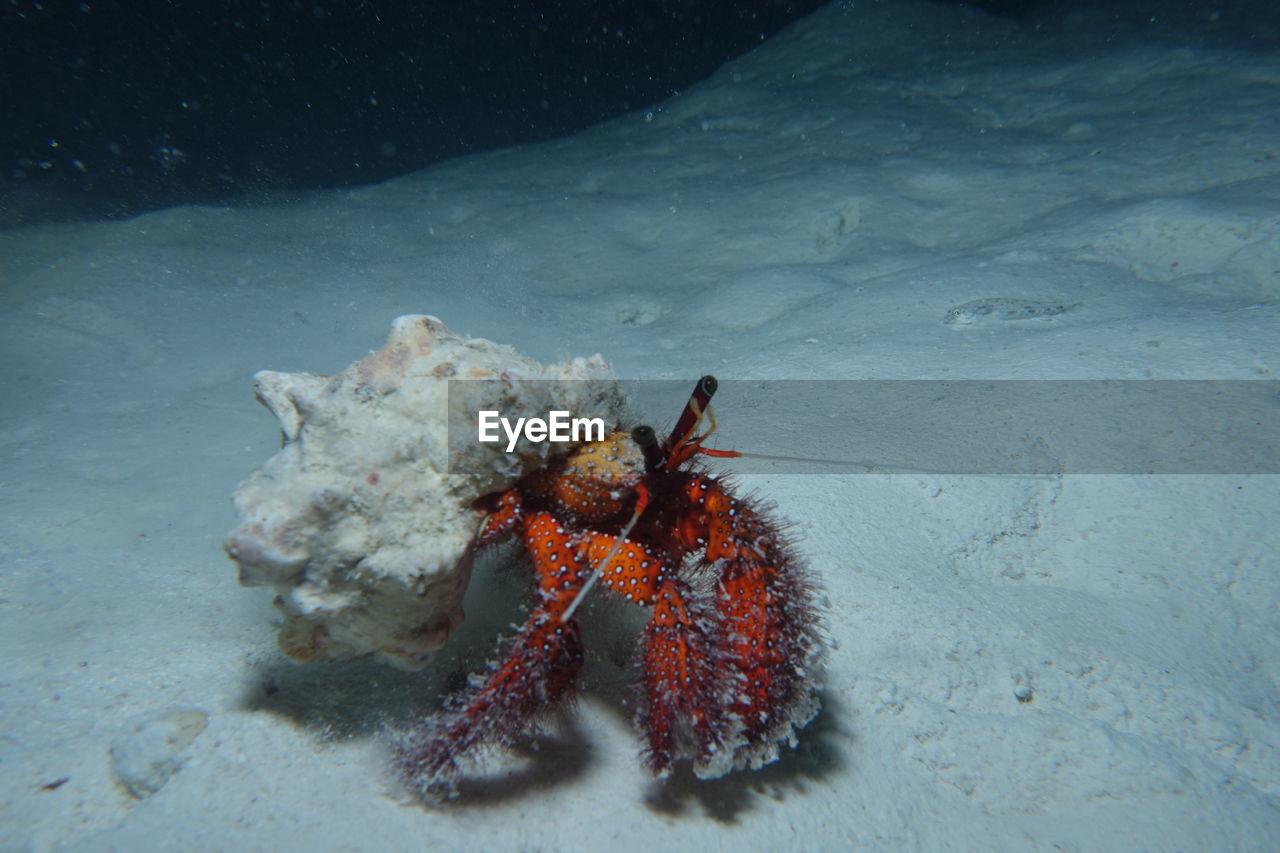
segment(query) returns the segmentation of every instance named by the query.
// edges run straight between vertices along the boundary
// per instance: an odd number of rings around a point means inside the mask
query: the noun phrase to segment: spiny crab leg
[[[510,640],[486,678],[474,678],[467,688],[452,697],[442,712],[399,734],[394,749],[407,782],[421,795],[453,796],[461,770],[489,746],[508,746],[533,727],[538,715],[572,693],[584,657],[578,622],[559,618],[565,602],[577,592],[586,568],[573,537],[564,535],[560,523],[547,512],[535,512],[525,517],[523,536],[539,574],[538,600],[526,622]]]
[[[603,561],[598,565],[592,565],[589,570],[585,582],[562,616],[561,621],[566,621],[571,618],[590,590],[598,580],[604,567],[608,567],[626,542],[627,538],[649,503],[649,491],[641,484],[636,487],[637,497],[636,507],[631,518],[621,531],[615,543]]]

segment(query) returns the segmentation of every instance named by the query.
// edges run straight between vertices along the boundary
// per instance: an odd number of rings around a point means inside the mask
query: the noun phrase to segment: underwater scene
[[[0,850],[973,850],[1271,850],[1280,834],[1280,64],[1280,14],[1269,1],[948,3],[908,0],[692,5],[665,1],[646,5],[424,4],[454,16],[454,54],[391,50],[432,28],[430,16],[384,3],[240,4],[121,40],[132,14],[106,4],[9,4],[1,97],[37,85],[32,56],[92,80],[114,53],[166,48],[155,91],[204,73],[181,57],[208,33],[295,32],[274,65],[249,49],[224,54],[267,82],[234,95],[293,104],[251,119],[281,142],[260,161],[218,150],[219,90],[167,104],[127,88],[101,97],[185,130],[106,130],[110,105],[61,135],[15,94],[5,123],[42,151],[13,156],[0,204]],[[449,81],[458,91],[499,86],[464,69],[498,66],[529,105],[525,136],[454,105],[422,120],[387,115]],[[566,79],[619,81],[627,62],[648,78],[615,106],[569,113]],[[369,74],[355,119],[288,87],[309,76]],[[550,64],[553,31],[570,24],[594,35],[549,78],[502,58],[527,41]],[[308,136],[332,155],[256,185]],[[611,54],[602,46],[663,39],[669,54]],[[78,63],[97,31],[113,46]],[[644,62],[688,75],[653,78]]]

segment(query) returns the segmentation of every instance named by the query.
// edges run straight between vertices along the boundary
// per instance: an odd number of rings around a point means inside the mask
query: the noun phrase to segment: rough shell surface
[[[255,375],[255,395],[277,417],[285,440],[282,449],[238,488],[233,499],[240,521],[224,542],[226,551],[238,565],[241,584],[274,587],[285,622],[278,640],[283,651],[297,661],[352,659],[372,654],[403,669],[422,666],[462,620],[461,604],[470,574],[469,547],[480,522],[471,505],[480,496],[506,488],[569,444],[521,442],[510,455],[504,452],[506,441],[487,445],[475,441],[475,409],[495,409],[508,418],[540,416],[555,408],[617,424],[622,413],[623,397],[602,356],[545,366],[491,341],[458,337],[434,316],[410,315],[395,319],[385,345],[333,377],[263,371]],[[451,385],[449,378],[496,380]]]

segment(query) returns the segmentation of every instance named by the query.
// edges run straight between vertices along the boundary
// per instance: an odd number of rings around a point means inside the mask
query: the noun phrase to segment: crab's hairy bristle
[[[487,748],[507,748],[530,733],[538,716],[570,696],[584,657],[577,621],[562,622],[549,616],[538,625],[528,625],[506,644],[502,657],[491,665],[488,678],[476,678],[464,691],[450,698],[443,712],[417,721],[393,734],[393,756],[405,784],[423,797],[452,796],[461,772],[476,761]]]

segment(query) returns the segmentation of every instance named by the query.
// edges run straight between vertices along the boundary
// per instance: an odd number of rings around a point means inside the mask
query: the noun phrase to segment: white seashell
[[[501,490],[571,445],[521,441],[513,454],[504,453],[504,442],[483,445],[476,440],[474,409],[495,409],[507,417],[544,416],[553,408],[618,424],[624,401],[607,363],[599,356],[547,366],[491,341],[458,337],[434,316],[413,315],[396,318],[385,345],[333,377],[263,371],[255,375],[256,397],[277,416],[284,438],[284,447],[238,488],[233,499],[241,522],[225,541],[226,551],[237,564],[242,585],[274,587],[285,622],[278,638],[282,649],[295,661],[342,660],[372,655],[402,668],[422,666],[462,620],[461,602],[469,580],[470,546],[481,518],[471,508],[478,497]],[[449,378],[497,380],[451,385]]]

